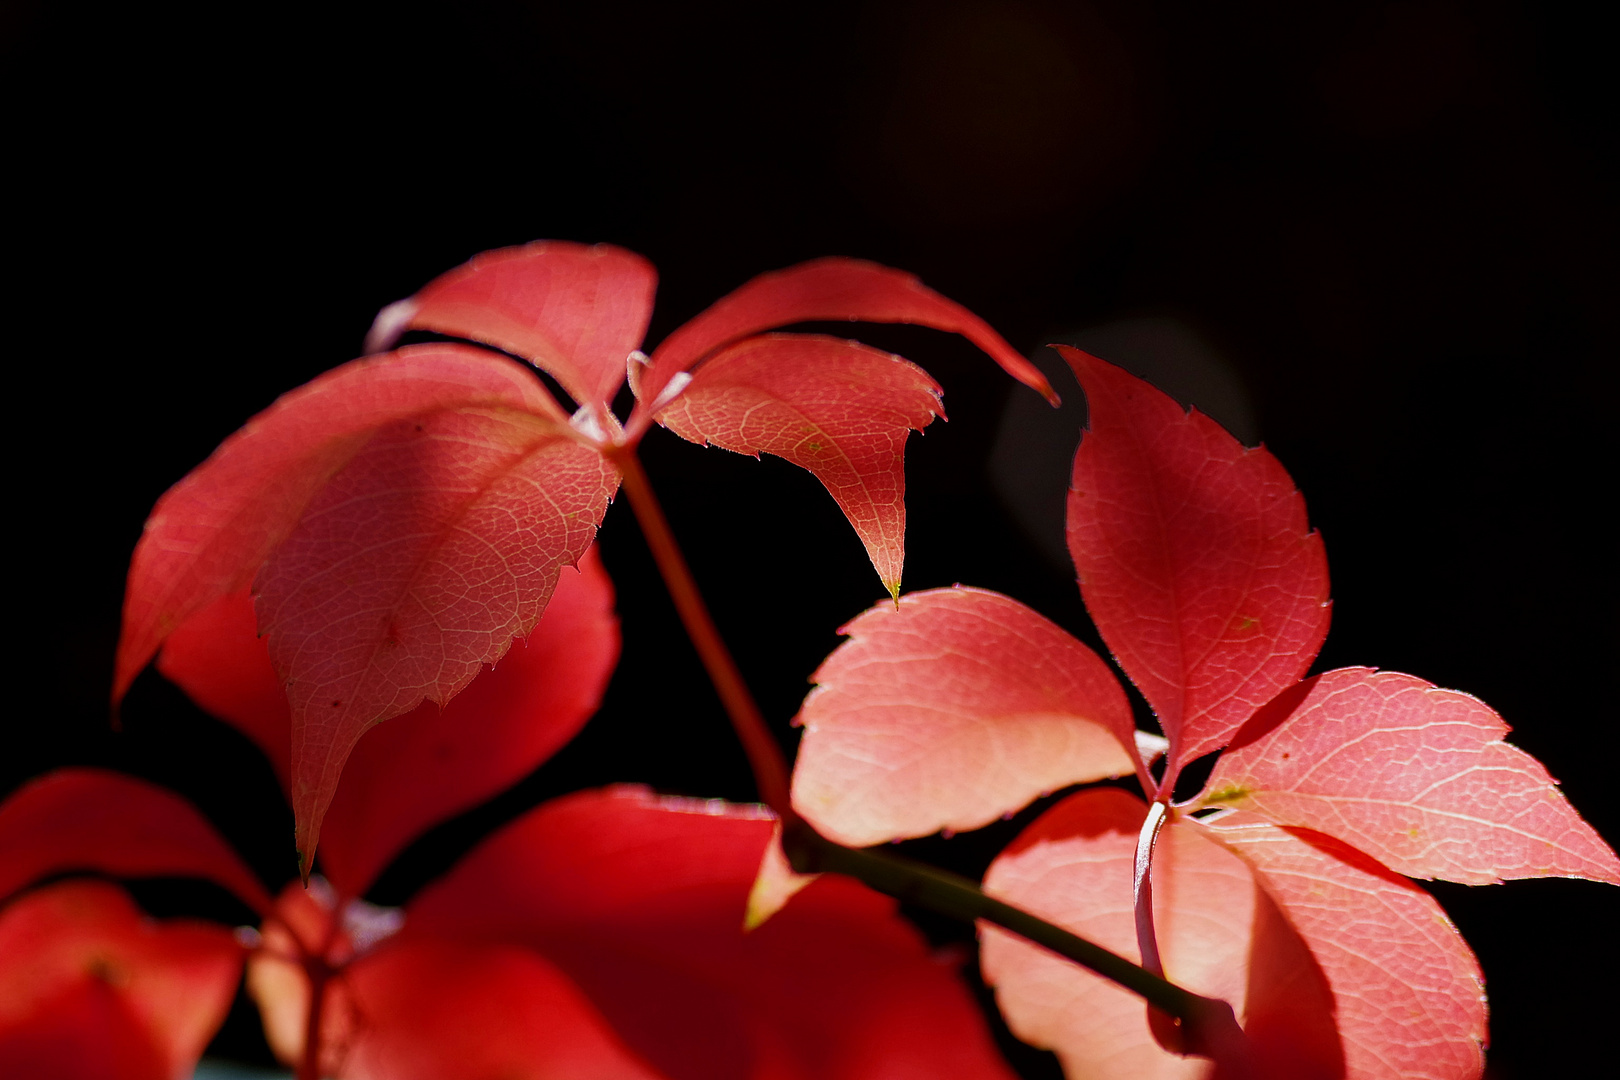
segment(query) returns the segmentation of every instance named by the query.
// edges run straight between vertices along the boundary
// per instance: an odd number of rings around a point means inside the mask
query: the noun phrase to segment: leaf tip
[[[899,611],[900,582],[898,579],[892,580],[884,579],[883,583],[893,602],[896,611]]]
[[[743,924],[744,933],[750,932],[762,925],[785,906],[794,895],[815,880],[818,874],[802,874],[793,870],[782,848],[781,842],[782,828],[778,821],[764,851],[758,871],[748,897]]]

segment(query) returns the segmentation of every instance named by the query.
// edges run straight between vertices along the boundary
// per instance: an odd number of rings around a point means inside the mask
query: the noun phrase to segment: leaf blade
[[[26,784],[0,805],[0,901],[40,878],[66,871],[96,871],[123,877],[178,876],[196,877],[218,883],[260,914],[270,909],[270,897],[253,873],[195,808],[176,794],[139,779],[101,769],[69,768],[56,771]]]
[[[144,917],[120,888],[102,881],[58,882],[20,898],[0,912],[0,1073],[9,1076],[43,1076],[92,1080],[112,1076],[130,1080],[162,1080],[189,1075],[229,1009],[242,968],[243,950],[226,928],[185,920],[154,921]]]
[[[1153,707],[1171,743],[1168,779],[1192,759],[1219,748],[1254,711],[1304,674],[1325,637],[1329,619],[1327,566],[1319,535],[1309,529],[1302,499],[1282,466],[1263,448],[1247,449],[1200,412],[1185,412],[1170,398],[1126,371],[1070,347],[1057,345],[1088,395],[1088,428],[1076,457],[1069,496],[1067,536],[1088,610],[1112,652]]]
[[[905,524],[903,451],[909,430],[921,430],[942,412],[940,388],[924,371],[898,357],[854,342],[814,335],[774,334],[748,338],[727,347],[696,370],[689,386],[655,418],[685,440],[746,454],[772,453],[809,471],[823,483],[855,529],[886,588],[897,597],[903,567]]]
[[[1230,1002],[1248,1034],[1258,1077],[1296,1078],[1344,1076],[1327,985],[1302,941],[1257,885],[1248,865],[1177,820],[1161,831],[1153,868],[1154,918],[1167,978],[1190,990]],[[993,862],[985,878],[985,890],[1132,959],[1138,955],[1131,881],[1136,837],[1147,807],[1138,798],[1116,789],[1093,789],[1068,797],[1039,818]],[[1069,1075],[1128,1080],[1211,1076],[1213,1063],[1168,1052],[1154,1040],[1142,1000],[1112,983],[991,926],[981,925],[981,966],[1013,1031],[1022,1039],[1055,1050]]]
[[[577,403],[608,406],[625,377],[627,357],[641,344],[652,310],[657,277],[652,265],[639,255],[607,244],[590,246],[561,241],[537,241],[526,245],[484,252],[434,280],[410,298],[382,311],[367,341],[368,353],[386,349],[406,329],[428,330],[482,342],[523,357],[554,377]]]
[[[1099,658],[1066,632],[1018,602],[987,590],[959,587],[907,594],[897,609],[879,604],[839,630],[850,637],[818,669],[799,717],[805,729],[793,775],[793,806],[824,834],[845,844],[862,846],[939,831],[975,829],[1057,787],[1130,773],[1136,766],[1131,710],[1120,686]]]
[[[451,344],[414,347],[346,364],[284,395],[231,436],[206,460],[161,497],[149,517],[131,561],[113,687],[115,704],[174,628],[217,599],[247,585],[267,557],[292,529],[305,507],[329,477],[354,456],[379,426],[440,408],[482,404],[507,406],[566,423],[566,417],[540,386],[511,363],[481,350]]]
[[[761,808],[655,797],[640,789],[617,788],[568,796],[545,805],[495,834],[410,905],[409,931],[453,939],[526,944],[559,965],[591,998],[630,1047],[673,1080],[736,1080],[765,1075],[810,1075],[837,1080],[872,1080],[893,1075],[946,1075],[1011,1080],[964,989],[946,968],[930,960],[915,932],[896,919],[893,903],[849,881],[823,875],[767,923],[747,934],[741,929],[748,896],[775,821]]]
[[[1198,828],[1255,867],[1259,879],[1309,945],[1332,988],[1349,1076],[1371,1080],[1470,1080],[1481,1074],[1486,1036],[1486,1011],[1482,974],[1471,951],[1436,902],[1413,883],[1327,836],[1277,827],[1245,811],[1236,811]]]
[[[670,334],[654,352],[637,396],[652,402],[676,374],[683,373],[721,347],[757,333],[798,322],[827,321],[858,321],[917,324],[960,334],[979,347],[1012,376],[1056,404],[1057,399],[1042,373],[978,316],[922,285],[915,277],[877,264],[846,258],[823,258],[755,277]]]
[[[1307,828],[1337,837],[1403,875],[1479,884],[1500,883],[1503,879],[1563,875],[1620,884],[1620,860],[1566,802],[1545,769],[1531,756],[1502,741],[1509,727],[1482,701],[1411,676],[1365,668],[1346,668],[1325,673],[1305,683],[1284,720],[1249,743],[1243,732],[1217,763],[1207,790],[1246,793],[1220,801],[1249,810],[1277,824]]]

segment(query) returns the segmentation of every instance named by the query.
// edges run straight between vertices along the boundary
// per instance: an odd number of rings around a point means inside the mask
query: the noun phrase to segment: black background
[[[826,253],[864,256],[907,269],[984,316],[1019,348],[1130,319],[1173,325],[1232,375],[1260,435],[1304,490],[1334,569],[1335,623],[1317,670],[1356,662],[1411,672],[1491,702],[1600,832],[1620,836],[1613,800],[1614,543],[1600,507],[1612,501],[1615,189],[1612,57],[1597,24],[1550,4],[838,3],[809,6],[466,3],[427,12],[287,5],[159,11],[9,3],[0,14],[5,121],[6,349],[13,405],[12,692],[4,789],[61,762],[96,762],[159,779],[198,801],[273,885],[292,872],[290,816],[254,752],[149,672],[132,692],[123,733],[110,732],[104,706],[126,559],[154,498],[275,395],[353,356],[374,312],[479,250],[545,237],[617,243],[649,255],[662,275],[649,344],[755,273]],[[785,740],[808,674],[880,588],[857,542],[814,480],[777,460],[760,463],[653,434],[644,455],[722,628]],[[621,504],[600,541],[619,590],[626,651],[602,714],[568,750],[495,804],[442,827],[406,854],[373,895],[397,903],[495,824],[550,794],[619,779],[702,796],[751,797],[751,782]],[[922,363],[944,384],[951,421],[910,442],[907,588],[970,583],[1005,590],[1094,642],[1071,578],[1009,514],[985,464],[1013,384],[971,346],[916,328],[874,328],[862,336]],[[1597,884],[1559,880],[1434,889],[1481,956],[1493,1004],[1492,1076],[1548,1075],[1598,1060],[1613,1029],[1616,893]],[[248,916],[206,887],[144,886],[137,893],[153,910]],[[913,846],[974,873],[1028,816],[982,835]],[[215,1052],[265,1059],[249,1015],[238,1008]],[[1049,1057],[1011,1048],[1029,1076],[1054,1075]],[[1063,415],[1071,441],[1083,413],[1073,386]],[[1178,357],[1117,355],[1162,369]],[[925,919],[937,941],[964,932]],[[1038,498],[1061,499],[1061,470]]]

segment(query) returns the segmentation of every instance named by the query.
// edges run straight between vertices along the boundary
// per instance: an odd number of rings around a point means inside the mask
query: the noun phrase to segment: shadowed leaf
[[[243,950],[227,929],[178,919],[159,923],[142,916],[122,890],[106,882],[60,882],[26,895],[0,910],[0,1076],[61,1080],[180,1080],[190,1073],[228,1011],[241,973]]]
[[[120,877],[191,876],[218,883],[261,914],[269,909],[270,898],[255,876],[195,808],[173,793],[142,780],[99,769],[75,768],[58,770],[19,789],[0,807],[0,901],[37,879],[66,871],[92,871]]]
[[[753,1080],[798,1075],[840,1080],[902,1075],[1011,1078],[991,1046],[982,1020],[953,971],[931,960],[917,933],[896,917],[894,903],[846,879],[822,876],[765,925],[744,934],[743,912],[774,822],[758,808],[657,798],[642,790],[620,788],[571,796],[540,807],[490,838],[409,906],[405,933],[530,945],[579,984],[630,1047],[674,1080]]]

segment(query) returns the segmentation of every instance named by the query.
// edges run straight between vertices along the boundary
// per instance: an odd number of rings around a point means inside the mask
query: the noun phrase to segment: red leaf
[[[366,728],[433,700],[443,705],[537,625],[563,565],[574,563],[590,545],[618,478],[595,449],[575,442],[549,421],[511,410],[462,409],[400,422],[381,431],[311,501],[295,529],[271,555],[255,582],[260,629],[267,636],[272,662],[285,681],[293,719],[292,801],[297,823],[297,846],[307,866],[344,762]]]
[[[576,1077],[606,1080],[655,1080],[659,1075],[629,1052],[588,999],[558,969],[531,951],[520,948],[427,940],[391,941],[347,967],[327,988],[322,1028],[331,1073],[346,1080],[435,1080],[444,1077]],[[303,1055],[303,1020],[309,1008],[309,984],[303,970],[292,963],[263,957],[254,961],[256,989],[269,1026],[293,1035],[280,1054],[289,1064]],[[267,979],[265,967],[279,967],[281,978]]]
[[[1347,667],[1309,680],[1281,725],[1247,740],[1248,725],[1218,761],[1203,802],[1246,808],[1275,823],[1308,828],[1333,835],[1404,875],[1479,884],[1498,883],[1505,878],[1574,876],[1620,884],[1620,860],[1568,804],[1541,763],[1502,740],[1509,728],[1494,711],[1478,700],[1407,675]]]
[[[1167,977],[1181,987],[1229,1001],[1249,1034],[1259,1076],[1301,1079],[1344,1075],[1327,984],[1304,944],[1241,861],[1180,822],[1172,821],[1160,834],[1153,868],[1155,923]],[[1056,1051],[1068,1075],[1127,1080],[1210,1076],[1214,1066],[1206,1059],[1181,1057],[1160,1048],[1149,1029],[1144,1001],[1117,985],[988,924],[981,924],[982,968],[1012,1029],[1022,1039]],[[1134,960],[1138,957],[1133,911],[1132,870],[1136,837],[1146,809],[1141,800],[1116,789],[1095,789],[1070,796],[1036,821],[990,865],[985,890]]]
[[[903,563],[905,523],[903,450],[909,430],[921,430],[942,412],[939,387],[925,372],[901,358],[849,341],[813,335],[775,334],[749,338],[727,348],[696,371],[691,386],[656,418],[684,439],[747,454],[772,453],[810,471],[823,482],[854,527],[887,589],[897,598]]]
[[[1319,536],[1309,530],[1303,501],[1282,466],[1263,448],[1247,449],[1207,417],[1182,407],[1137,377],[1071,347],[1055,347],[1073,367],[1087,397],[1089,424],[1077,454],[1068,503],[1068,540],[1088,610],[1114,655],[1151,704],[1171,744],[1165,783],[1172,784],[1182,764],[1222,746],[1254,711],[1304,674],[1324,639],[1329,621],[1327,566]]]
[[[580,561],[579,573],[563,572],[545,613],[533,633],[443,708],[429,702],[364,734],[351,756],[323,825],[322,869],[343,895],[360,896],[398,851],[427,828],[507,788],[552,755],[574,735],[595,710],[617,659],[619,639],[611,584],[593,547]],[[291,735],[290,712],[263,641],[255,637],[251,602],[244,592],[213,605],[172,634],[157,662],[160,671],[185,690],[199,706],[247,733],[270,755],[285,786]]]
[[[124,877],[191,876],[213,881],[232,892],[260,914],[269,910],[270,898],[254,875],[204,818],[191,805],[169,791],[137,779],[95,768],[62,769],[29,783],[0,805],[0,901],[37,879],[66,871],[93,871]]]
[[[641,256],[609,245],[588,246],[561,241],[540,241],[526,245],[486,252],[436,279],[411,298],[383,310],[367,342],[368,353],[387,349],[405,329],[424,329],[480,341],[525,358],[552,375],[579,404],[609,405],[625,378],[627,358],[642,342],[652,308],[657,273]]]
[[[1333,992],[1348,1073],[1355,1080],[1470,1080],[1481,1074],[1486,1036],[1486,1013],[1482,976],[1471,951],[1436,902],[1415,885],[1329,837],[1279,828],[1238,810],[1201,829],[1254,866],[1262,883],[1309,945]]]
[[[210,458],[167,492],[156,504],[132,559],[124,607],[124,623],[116,663],[113,698],[116,702],[172,630],[216,599],[248,585],[272,550],[289,534],[315,495],[384,425],[445,410],[486,407],[511,409],[564,422],[563,414],[536,381],[514,365],[482,350],[437,344],[346,364],[287,394],[220,445]]]
[[[817,321],[857,321],[917,324],[962,335],[986,352],[1013,377],[1043,394],[1054,406],[1058,399],[1039,370],[1005,341],[987,323],[963,307],[926,288],[912,275],[868,262],[842,258],[823,258],[755,277],[670,334],[656,350],[637,394],[645,401],[655,401],[673,376],[694,366],[724,346],[759,332],[795,323]]]
[[[893,903],[844,878],[821,877],[763,927],[743,933],[746,901],[774,821],[757,808],[657,798],[641,790],[621,788],[573,796],[545,805],[495,834],[410,906],[405,933],[527,944],[557,964],[581,987],[630,1046],[675,1080],[741,1080],[809,1076],[838,1080],[900,1076],[1011,1077],[992,1049],[982,1020],[952,970],[931,960],[917,934],[897,918]]]
[[[1095,653],[1054,624],[1011,598],[986,590],[959,587],[908,594],[897,609],[879,604],[839,630],[850,637],[817,670],[800,716],[805,729],[793,775],[793,807],[827,836],[855,847],[938,831],[976,829],[1058,787],[1131,772],[1136,766],[1131,709],[1118,682]]]
[[[0,1076],[89,1080],[181,1080],[189,1075],[230,1006],[241,971],[242,950],[229,931],[214,926],[177,920],[159,924],[143,917],[120,888],[105,882],[62,882],[31,893],[0,911]]]

